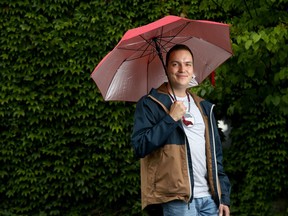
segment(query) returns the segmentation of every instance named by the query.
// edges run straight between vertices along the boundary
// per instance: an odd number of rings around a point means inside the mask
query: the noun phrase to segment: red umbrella
[[[200,20],[192,20],[175,16],[166,16],[166,17],[144,26],[128,30],[114,49],[103,58],[94,70],[91,76],[97,85],[105,101],[113,100],[122,101],[137,101],[142,96],[148,93],[152,87],[156,88],[161,84],[167,80],[163,59],[170,48],[176,44],[184,44],[188,46],[193,53],[194,61],[194,74],[197,76],[191,81],[191,86],[198,85],[213,71],[229,58],[232,54],[229,31],[229,25],[215,22]]]

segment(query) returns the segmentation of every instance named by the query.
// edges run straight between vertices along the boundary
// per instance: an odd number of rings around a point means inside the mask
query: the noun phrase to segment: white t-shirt
[[[192,126],[188,127],[182,122],[186,135],[188,139],[191,155],[193,168],[194,184],[194,189],[193,193],[195,198],[199,198],[203,197],[210,196],[208,184],[207,179],[206,154],[205,149],[205,125],[201,114],[192,97],[189,94],[190,104],[190,112],[189,112],[188,97],[177,97],[177,101],[182,101],[186,107],[186,112],[188,112],[193,116],[194,121]]]

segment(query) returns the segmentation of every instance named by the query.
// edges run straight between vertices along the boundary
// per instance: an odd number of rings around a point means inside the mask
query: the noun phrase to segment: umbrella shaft
[[[174,90],[173,88],[167,72],[167,69],[164,62],[163,57],[160,46],[159,45],[157,42],[157,38],[153,38],[154,44],[155,42],[155,47],[158,55],[164,68],[164,70],[168,80],[168,82],[172,91],[173,96],[175,100],[176,101],[177,101]]]

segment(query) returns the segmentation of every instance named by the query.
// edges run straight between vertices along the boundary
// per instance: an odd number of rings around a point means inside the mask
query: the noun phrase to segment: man
[[[222,148],[220,138],[218,133],[216,121],[212,112],[214,105],[206,101],[195,95],[188,92],[189,84],[194,77],[193,64],[193,55],[190,49],[184,45],[176,45],[168,51],[166,58],[166,69],[169,82],[163,84],[157,89],[152,89],[149,94],[141,98],[138,102],[136,108],[134,126],[131,141],[136,154],[141,160],[141,189],[142,209],[154,209],[161,206],[164,216],[192,216],[197,215],[214,216],[218,215],[229,216],[230,194],[230,182],[224,171],[222,163]]]

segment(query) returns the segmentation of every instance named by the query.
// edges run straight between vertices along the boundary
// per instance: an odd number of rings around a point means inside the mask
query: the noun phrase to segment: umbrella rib
[[[154,53],[155,49],[154,47],[153,51],[154,52],[148,52],[147,54],[143,54],[148,50],[149,46],[155,47],[152,45],[152,41],[150,40],[145,39],[142,35],[139,35],[146,43],[140,47],[141,48],[135,49],[131,48],[131,49],[124,47],[119,47],[119,49],[127,50],[136,51],[141,51],[142,53],[136,57],[132,58],[126,59],[126,61],[129,61],[141,58],[147,56],[148,56],[152,53]]]
[[[153,40],[150,39],[150,40],[145,39],[141,34],[140,36],[141,38],[146,41],[147,45],[148,44],[146,49],[145,52],[147,50],[149,46],[152,46],[153,48],[151,52],[148,52],[148,54],[144,56],[148,56],[147,55],[150,56],[152,53],[152,61],[154,59],[156,55],[155,54],[156,47],[153,45]],[[150,62],[148,58],[148,64]],[[142,55],[144,53],[143,51]]]
[[[186,22],[180,30],[179,28],[179,31],[173,36],[169,36],[159,37],[160,41],[159,44],[165,51],[166,52],[168,51],[165,49],[165,45],[168,45],[166,44],[171,43],[175,45],[175,43],[170,42],[179,35],[181,31],[182,32],[190,23],[188,22]],[[161,31],[162,32],[161,35],[163,35],[163,31],[164,29],[162,26]],[[183,37],[188,39],[186,39],[186,40],[190,39],[192,36],[190,37]],[[165,38],[169,38],[169,40],[162,40]],[[166,43],[162,45],[162,43],[160,42],[164,41]]]
[[[143,57],[152,55],[152,57],[147,61],[151,62],[157,56],[156,52],[157,52],[155,45],[153,44],[153,40],[149,39],[145,39],[142,35],[139,35],[146,43],[139,48],[137,49],[131,49],[124,47],[119,47],[119,49],[135,51],[141,51],[142,53],[136,57],[127,59],[125,60],[130,61],[141,58]],[[162,36],[164,31],[164,27],[161,27],[161,31],[160,36],[156,36],[155,38],[157,38],[157,43],[161,49],[162,51],[167,52],[167,48],[166,50],[165,46],[170,43],[172,44],[176,44],[172,42],[174,38],[177,38],[177,35],[185,29],[189,23],[190,22],[186,22],[178,32],[173,36]],[[150,46],[154,48],[152,49],[151,50],[151,51],[146,54],[145,53],[148,49]],[[190,39],[192,37],[183,37],[183,39],[186,38],[183,42]],[[170,40],[165,40],[168,39]]]
[[[147,43],[141,46],[141,47],[136,49],[132,48],[122,47],[118,47],[118,49],[126,50],[137,51],[141,51],[145,52],[149,46],[149,43],[147,46]],[[147,42],[146,39],[145,41]],[[142,49],[143,48],[145,49]]]
[[[156,48],[152,39],[146,40],[142,35],[138,35],[146,42],[147,45],[143,51],[142,48],[143,46],[138,49],[134,49],[120,48],[122,49],[138,51],[142,51],[142,53],[140,56],[133,58],[127,59],[127,61],[133,60],[147,56],[151,55],[152,53],[152,58],[150,58],[149,57],[148,62],[152,62],[155,57],[157,56],[156,52],[157,52]],[[177,35],[187,27],[188,24],[189,26],[189,22],[186,22],[180,30],[173,36],[165,36],[167,37],[157,36],[155,37],[158,45],[160,46],[161,50],[163,50],[167,53],[165,46],[170,43],[175,45],[175,43],[171,42],[174,38],[177,38]],[[144,55],[144,54],[147,50],[149,47],[150,46],[151,46],[155,49],[151,49],[153,50]],[[190,37],[184,37],[182,38],[186,40],[181,41],[184,42],[190,39],[192,36]],[[163,35],[164,27],[161,27],[161,34],[159,35]],[[168,39],[169,37],[169,41],[164,39]],[[165,42],[164,44],[161,42]]]

